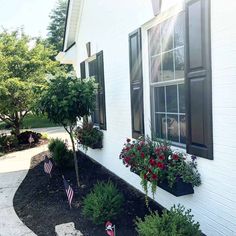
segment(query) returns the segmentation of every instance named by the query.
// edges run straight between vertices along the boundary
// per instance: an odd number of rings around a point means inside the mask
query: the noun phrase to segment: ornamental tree
[[[60,74],[50,81],[47,89],[43,92],[38,105],[38,109],[44,114],[48,117],[48,119],[55,123],[63,126],[69,135],[71,140],[74,157],[74,162],[76,174],[77,182],[78,186],[80,186],[78,168],[77,158],[75,148],[74,133],[77,123],[77,119],[81,119],[82,117],[90,115],[91,111],[93,111],[95,107],[95,98],[96,90],[97,86],[93,79],[88,79],[82,80],[77,78],[71,77],[65,77],[65,75]]]
[[[59,63],[52,60],[50,56],[54,55],[54,51],[50,48],[45,47],[43,41],[39,39],[33,40],[22,32],[17,31],[9,33],[6,31],[0,34],[0,118],[12,127],[14,135],[18,135],[20,131],[20,126],[26,114],[31,111],[35,102],[38,98],[40,89],[37,89],[45,85],[47,76],[57,72]]]

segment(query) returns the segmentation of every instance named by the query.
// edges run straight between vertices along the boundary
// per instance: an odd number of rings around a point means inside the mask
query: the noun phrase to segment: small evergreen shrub
[[[69,168],[73,166],[73,152],[67,148],[67,147],[63,141],[57,138],[55,139],[51,139],[48,146],[49,151],[52,153],[52,157],[56,165],[61,169]]]
[[[185,207],[178,205],[179,207],[173,206],[168,213],[165,209],[160,217],[158,213],[159,212],[155,212],[145,216],[144,220],[137,218],[135,222],[136,226],[136,230],[139,236],[195,236],[200,236],[201,234],[200,227],[199,223],[193,220],[193,215],[189,214],[192,212],[190,209],[185,211]]]
[[[29,144],[29,140],[30,134],[34,140],[33,144],[34,143],[38,143],[40,138],[41,138],[42,135],[39,133],[38,133],[31,131],[25,131],[21,133],[20,133],[17,137],[19,144]]]
[[[123,195],[120,193],[116,186],[110,181],[106,182],[98,182],[94,187],[91,193],[88,194],[85,198],[83,202],[83,213],[86,217],[90,219],[96,224],[102,224],[106,221],[115,219],[121,212],[122,207],[124,199]]]
[[[14,148],[18,146],[18,139],[13,135],[1,134],[0,137],[0,152],[4,152],[10,148]]]

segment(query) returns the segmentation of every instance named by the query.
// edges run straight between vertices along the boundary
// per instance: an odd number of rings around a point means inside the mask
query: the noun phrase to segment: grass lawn
[[[28,114],[23,121],[23,127],[20,128],[24,129],[37,128],[43,128],[52,127],[59,126],[51,122],[44,116],[37,116],[33,114]],[[5,122],[0,121],[0,129],[5,129]]]

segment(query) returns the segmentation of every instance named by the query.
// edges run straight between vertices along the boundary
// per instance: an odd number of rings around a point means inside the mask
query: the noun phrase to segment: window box
[[[172,187],[170,187],[167,180],[163,180],[163,181],[158,183],[157,186],[166,191],[177,197],[187,195],[195,193],[193,187],[191,183],[186,183],[181,179],[180,179],[172,185],[174,186]],[[131,169],[131,172],[136,173],[134,174],[141,175],[136,171]]]
[[[96,127],[91,123],[84,122],[82,127],[78,127],[76,131],[76,137],[79,145],[80,145],[85,149],[87,149],[89,147],[93,149],[99,149],[103,148],[103,133],[100,129]]]
[[[162,182],[158,183],[158,186],[164,190],[172,194],[177,197],[186,195],[193,194],[194,192],[194,190],[192,184],[183,182],[181,178],[179,181],[175,182],[172,188],[169,186],[167,180],[165,180]]]
[[[103,145],[102,140],[99,140],[99,141],[87,147],[89,147],[93,149],[102,149],[103,147]]]
[[[151,187],[153,198],[157,188],[157,186],[167,191],[175,196],[181,196],[194,193],[193,187],[201,184],[200,174],[197,169],[197,164],[195,156],[189,156],[183,153],[175,151],[171,149],[169,144],[160,140],[153,141],[148,137],[141,137],[137,140],[133,140],[127,139],[127,142],[125,143],[120,155],[120,159],[122,159],[123,163],[126,167],[130,167],[131,172],[133,172],[139,175],[141,179],[141,184],[147,196],[150,183]]]

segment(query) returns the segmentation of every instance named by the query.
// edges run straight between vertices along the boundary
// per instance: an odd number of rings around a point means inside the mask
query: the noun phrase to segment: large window
[[[169,19],[155,26],[148,30],[149,46],[150,83],[152,95],[152,126],[155,135],[160,138],[169,140],[177,144],[186,144],[186,128],[185,105],[184,70],[184,14],[181,13],[177,16]]]

